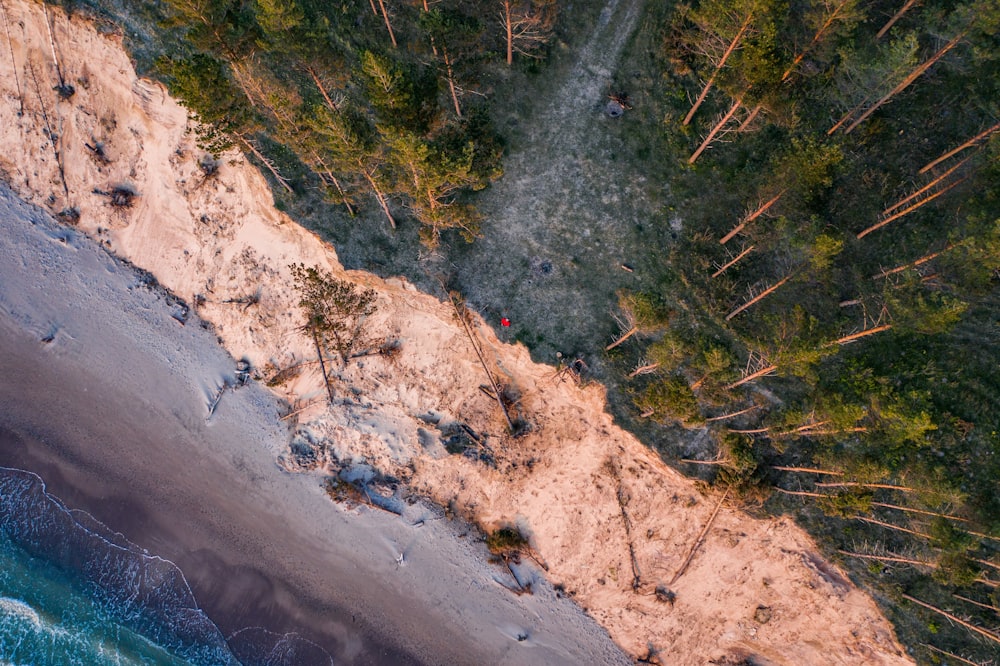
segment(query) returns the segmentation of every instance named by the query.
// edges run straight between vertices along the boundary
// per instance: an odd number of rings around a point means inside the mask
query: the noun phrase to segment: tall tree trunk
[[[730,390],[761,377],[771,374],[777,370],[777,366],[773,365],[768,365],[759,370],[746,376],[739,380],[724,387],[726,390]]]
[[[334,395],[325,363],[323,350],[319,338],[319,334],[314,328],[312,331],[312,335],[319,361],[324,382],[324,385],[328,395],[331,406],[334,401]]]
[[[508,65],[512,65],[513,51],[513,29],[511,9],[511,0],[503,0],[503,20],[506,36],[506,61]]]
[[[708,134],[702,143],[689,159],[687,163],[693,164],[702,153],[711,144],[715,137],[729,121],[736,112],[741,106],[741,101],[737,99],[730,109]]]
[[[968,161],[971,158],[966,158],[953,166],[940,176],[935,178],[931,182],[885,209],[882,213],[883,216],[889,214],[929,190],[935,185],[944,180]]]
[[[698,550],[708,533],[725,501],[728,497],[731,487],[727,487],[705,525],[692,545],[687,555],[679,568],[672,577],[668,585],[673,586],[677,581],[686,571]]]
[[[384,0],[378,0],[378,2],[393,47],[397,47],[397,42],[385,7]]]
[[[874,231],[879,229],[896,220],[905,216],[947,192],[951,189],[965,181],[968,177],[964,177],[940,189],[927,197],[896,213],[886,218],[857,234],[857,238],[860,239]]]
[[[736,257],[732,259],[717,270],[710,276],[714,279],[737,263],[751,252],[755,246],[751,245],[739,253]]]
[[[812,468],[777,466],[772,466],[772,469],[781,471],[796,472],[816,474],[820,475],[843,476],[843,472],[837,471],[813,468]]]
[[[437,51],[435,40],[433,36],[430,36],[430,43],[432,47],[432,52],[434,56],[438,56],[438,49]],[[422,4],[424,12],[429,12],[429,6],[427,0],[423,0]]]
[[[906,512],[943,518],[964,523],[970,522],[968,520],[960,517],[947,514],[908,507],[885,503],[877,502],[872,501],[870,505]]]
[[[241,135],[236,135],[240,141],[272,174],[277,181],[290,193],[295,193],[291,187],[286,179],[282,177],[271,162],[262,154],[245,138]]]
[[[312,67],[307,67],[306,70],[310,75],[321,94],[328,108],[336,113],[340,112],[339,106],[332,100],[315,71]]]
[[[916,4],[917,0],[907,0],[899,11],[890,18],[886,24],[880,29],[875,38],[876,40],[881,39],[896,22],[911,8]]]
[[[937,613],[958,624],[968,629],[997,643],[1000,643],[1000,636],[994,633],[973,625],[950,613],[919,600],[907,594],[901,594],[902,597],[920,606]]]
[[[965,34],[964,32],[956,36],[943,47],[933,56],[914,70],[899,84],[856,119],[844,132],[848,134],[881,106],[894,96],[906,88],[918,78],[960,42],[964,38]]]
[[[854,114],[861,110],[868,102],[870,98],[870,95],[864,98],[860,103],[851,109],[827,131],[827,136],[831,135],[839,129],[854,116]]]
[[[891,324],[886,324],[866,329],[862,331],[839,338],[828,344],[825,346],[831,346],[835,344],[843,345],[858,339],[884,331],[892,328]]]
[[[392,229],[396,229],[396,223],[389,209],[385,196],[381,191],[369,170],[364,165],[359,162],[362,173],[372,189],[386,217],[390,224]]]
[[[326,174],[333,184],[341,196],[342,200],[350,215],[354,217],[356,213],[347,198],[346,194],[338,180],[327,166],[319,155],[313,151],[314,158],[324,169]],[[321,94],[328,108],[332,111],[339,114],[340,110],[338,105],[331,98],[315,71],[312,67],[306,67],[307,71],[310,75]],[[381,198],[378,194],[380,203],[383,203]]]
[[[758,104],[758,105],[754,107],[748,115],[739,126],[737,129],[738,132],[744,132],[747,128],[753,121],[758,115],[762,108],[762,105]]]
[[[244,74],[241,68],[237,66],[239,60],[234,58],[230,60],[231,65],[230,69],[233,75],[233,79],[244,94],[252,108],[257,109],[257,102],[249,87]]]
[[[455,110],[458,117],[462,117],[461,110],[455,87],[451,60],[448,51],[443,45],[442,50],[443,58],[445,63],[448,83]]]
[[[971,660],[957,655],[946,650],[941,649],[927,643],[921,643],[922,646],[933,652],[937,653],[955,660],[956,662],[966,664],[969,666],[982,666],[981,662],[976,662]]]
[[[327,177],[337,190],[343,203],[347,209],[351,217],[355,217],[355,212],[347,198],[346,194],[338,180],[319,155],[314,151],[312,151],[312,156],[314,160],[323,170],[323,174]]]
[[[794,58],[792,63],[784,73],[781,79],[782,82],[786,81],[808,53],[821,41],[825,33],[832,25],[842,10],[851,0],[842,0],[841,2],[827,18],[823,25],[819,28],[808,45],[798,54]],[[909,0],[912,2],[916,0]]]
[[[43,0],[41,4],[42,6],[47,32],[50,47],[59,82],[60,91],[66,87],[65,79],[60,64],[57,52],[51,23],[47,9],[46,2]]]
[[[743,24],[730,44],[703,88],[698,98],[683,121],[682,125],[688,125],[699,107],[703,102],[709,91],[712,87],[716,78],[726,63],[728,59],[738,46],[742,38],[750,26],[752,19],[752,14],[748,14]]]
[[[766,297],[775,291],[792,278],[792,275],[789,275],[784,278],[755,297],[751,299],[741,306],[729,313],[725,318],[726,321],[729,321],[739,314]]]
[[[62,137],[61,127],[57,134],[52,126],[45,108],[45,104],[40,91],[40,87],[32,64],[29,57],[27,68],[35,88],[41,111],[55,159],[66,198],[69,199],[69,192],[65,174],[65,167],[59,146],[59,142]]]
[[[786,190],[782,190],[773,198],[761,206],[755,211],[746,217],[735,227],[720,240],[720,244],[725,244],[741,231],[749,223],[753,221],[763,214],[782,197]]]
[[[752,406],[735,412],[733,412],[714,417],[706,418],[705,421],[710,422],[730,419],[754,411],[759,408],[756,404]]]
[[[477,337],[470,326],[468,312],[464,305],[456,300],[455,296],[452,292],[445,290],[454,309],[463,326],[468,338],[487,377],[493,394],[506,421],[509,433],[514,433],[515,428],[506,404],[503,398],[503,392],[488,364]],[[444,285],[442,281],[441,285],[444,290]]]
[[[941,250],[926,255],[912,262],[890,269],[886,270],[881,273],[872,276],[872,279],[877,279],[884,278],[897,273],[902,272],[908,269],[917,267],[932,260],[941,254],[955,247],[955,244],[950,244]]]
[[[608,351],[615,348],[620,345],[633,336],[639,331],[638,327],[634,326],[627,331],[621,335],[613,342],[606,346],[605,350]]]
[[[901,557],[893,555],[873,555],[841,550],[836,551],[848,556],[865,559],[875,560],[885,562],[893,562],[927,567],[933,569],[937,567],[934,563],[915,559]],[[907,597],[904,593],[902,596]]]
[[[946,153],[924,166],[919,172],[922,174],[929,170],[941,162],[951,157],[965,149],[972,146],[996,132],[1000,129],[1000,123],[997,123],[954,149]]]
[[[816,487],[834,488],[855,487],[894,490],[898,490],[902,492],[914,492],[915,488],[909,487],[899,486],[888,484],[853,482],[840,482],[834,483],[816,482]]]
[[[1000,609],[996,606],[979,602],[957,594],[952,594],[953,597],[959,600],[984,609],[992,611],[995,613],[1000,614]],[[973,662],[974,666],[978,666],[978,665]],[[994,567],[996,565],[989,565]]]

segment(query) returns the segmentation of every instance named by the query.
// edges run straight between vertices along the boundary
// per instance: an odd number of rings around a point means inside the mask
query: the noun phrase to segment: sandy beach
[[[227,636],[244,627],[263,626],[274,633],[296,632],[328,650],[338,664],[476,663],[626,663],[605,632],[573,605],[542,588],[532,597],[516,597],[492,580],[501,574],[485,562],[486,550],[462,524],[452,524],[421,504],[410,505],[402,517],[363,508],[348,514],[323,494],[318,477],[285,473],[275,462],[288,437],[272,395],[252,385],[227,392],[209,419],[210,396],[234,372],[235,362],[217,345],[212,334],[193,320],[179,325],[169,300],[80,234],[60,228],[4,191],[0,198],[0,378],[0,465],[35,471],[68,507],[86,510],[136,544],[179,565],[201,605]]]

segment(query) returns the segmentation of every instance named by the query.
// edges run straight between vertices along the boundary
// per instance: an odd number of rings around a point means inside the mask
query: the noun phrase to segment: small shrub
[[[74,225],[79,222],[81,215],[79,209],[75,207],[69,207],[62,210],[56,214],[56,217],[65,224]]]
[[[643,412],[651,412],[654,419],[661,422],[665,422],[673,419],[688,427],[701,423],[702,419],[695,395],[682,376],[678,375],[673,375],[662,380],[651,383],[646,388],[635,400],[636,406]]]
[[[676,600],[676,594],[664,585],[661,584],[656,587],[654,592],[656,600],[660,603],[667,603],[673,606]]]
[[[329,497],[335,502],[343,504],[349,508],[352,508],[360,504],[365,503],[365,498],[362,490],[354,484],[343,480],[338,477],[329,477],[325,482],[324,489]]]
[[[67,100],[73,97],[75,93],[75,87],[69,83],[64,81],[53,88],[62,100]]]
[[[206,179],[216,176],[218,173],[221,165],[221,161],[211,154],[205,154],[199,159],[198,164],[199,167]]]
[[[131,208],[137,195],[135,191],[130,186],[124,185],[117,185],[110,191],[109,195],[110,205],[115,208],[124,209]]]
[[[84,146],[91,152],[91,156],[94,161],[100,165],[108,165],[111,161],[106,152],[104,142],[98,141],[94,141],[93,145],[85,142]]]
[[[506,526],[497,529],[488,535],[485,540],[486,545],[492,554],[499,556],[505,559],[515,556],[528,547],[528,541],[516,527]]]
[[[858,515],[868,515],[871,510],[871,503],[874,498],[874,493],[869,490],[844,490],[819,500],[819,506],[826,515],[847,518],[852,518]]]

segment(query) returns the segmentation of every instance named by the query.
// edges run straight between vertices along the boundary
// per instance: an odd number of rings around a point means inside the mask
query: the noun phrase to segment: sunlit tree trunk
[[[917,0],[907,0],[899,11],[889,19],[885,25],[880,29],[875,38],[876,40],[881,39],[896,22],[910,9],[916,4]]]
[[[968,178],[962,178],[940,189],[932,194],[888,217],[858,233],[856,238],[860,239],[874,231],[879,229],[894,221],[903,217],[933,200],[944,194],[948,191],[966,180]]]
[[[385,7],[384,0],[378,0],[378,4],[382,14],[393,47],[397,47],[397,43],[392,26]]]
[[[861,338],[891,329],[893,327],[889,324],[872,327],[856,333],[844,336],[833,341],[830,345],[835,344],[843,345]]]
[[[396,222],[390,211],[386,198],[384,194],[379,187],[372,174],[364,165],[359,163],[361,173],[369,184],[392,228],[396,229]]]
[[[712,129],[697,149],[688,160],[688,164],[693,164],[697,159],[709,146],[713,141],[717,135],[730,120],[741,106],[741,100],[736,100],[730,109]]]
[[[774,292],[791,279],[792,275],[788,275],[775,284],[751,299],[728,314],[725,318],[726,322],[732,319],[736,316]]]
[[[782,82],[786,81],[801,62],[822,40],[825,34],[838,18],[840,18],[841,13],[847,5],[855,0],[842,0],[829,15],[826,20],[817,31],[808,45],[794,57],[792,63],[784,73],[781,79]]]
[[[914,70],[906,77],[894,88],[880,99],[872,106],[858,117],[852,124],[847,127],[844,133],[850,133],[854,129],[891,98],[906,88],[930,68],[934,64],[959,43],[964,37],[966,33],[961,33],[952,39],[933,56]]]
[[[768,365],[759,370],[746,376],[739,380],[726,386],[725,389],[728,390],[735,388],[761,377],[772,374],[777,370],[777,366],[773,365]]]
[[[18,68],[11,40],[7,15],[5,5],[1,0],[0,3],[0,12],[2,12],[6,37],[11,58],[12,72],[18,96],[20,106],[19,115],[24,115],[24,98],[17,72]]]
[[[746,217],[735,227],[722,238],[719,240],[720,244],[725,244],[737,234],[744,229],[746,225],[753,221],[763,214],[781,198],[786,190],[782,190],[777,195],[767,202],[759,207],[756,211]]]
[[[502,7],[502,22],[505,29],[506,39],[506,61],[508,65],[512,65],[513,59],[513,29],[511,0],[503,0]]]
[[[882,272],[873,276],[872,279],[880,279],[902,272],[911,268],[915,268],[931,261],[939,256],[943,253],[955,247],[953,243],[941,250],[930,253],[914,261]]]
[[[936,178],[926,185],[909,195],[905,197],[883,211],[882,215],[887,215],[929,190],[949,176],[967,162],[971,158],[967,158],[953,166],[940,176]]]
[[[696,112],[706,97],[713,85],[716,78],[723,68],[729,58],[739,45],[743,37],[749,28],[752,20],[752,14],[748,14],[738,32],[731,42],[716,66],[691,109],[683,120],[683,125],[688,125]]]
[[[941,162],[970,147],[1000,130],[1000,123],[997,123],[954,149],[946,153],[924,166],[919,172],[922,174],[929,170]]]
[[[711,276],[713,279],[719,276],[746,256],[756,247],[752,245],[743,250],[735,257],[715,271]]]
[[[446,67],[446,74],[450,92],[456,113],[457,117],[462,117],[462,114],[455,86],[452,67],[452,63],[448,52],[446,48],[442,46],[443,59]]]

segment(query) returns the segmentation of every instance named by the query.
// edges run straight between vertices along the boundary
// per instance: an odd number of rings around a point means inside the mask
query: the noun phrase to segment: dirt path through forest
[[[505,315],[514,322],[507,336],[527,342],[538,360],[555,363],[555,352],[584,357],[589,365],[600,364],[599,352],[616,329],[612,316],[616,290],[641,284],[641,258],[635,250],[661,241],[664,230],[655,228],[656,192],[628,162],[614,123],[629,123],[629,117],[611,118],[605,112],[614,71],[643,10],[644,0],[609,0],[588,40],[549,99],[541,101],[505,163],[505,176],[481,197],[477,204],[484,215],[483,236],[470,246],[453,248],[448,258],[456,268],[453,283],[494,326]]]

